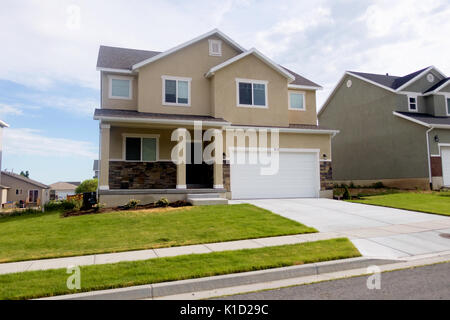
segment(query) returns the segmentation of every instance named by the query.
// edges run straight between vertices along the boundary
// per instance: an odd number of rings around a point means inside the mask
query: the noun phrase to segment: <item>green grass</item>
[[[355,200],[351,200],[351,202],[389,207],[435,214],[450,216],[450,192],[414,193],[410,192],[408,193],[400,193],[385,195],[380,195],[365,197],[363,199]]]
[[[103,253],[186,245],[273,236],[317,232],[316,230],[282,217],[271,212],[251,205],[240,204],[181,208],[173,210],[156,212],[146,211],[127,211],[62,218],[58,212],[13,217],[0,219],[0,262],[4,262]]]
[[[123,287],[153,283],[203,277],[281,267],[361,256],[359,252],[347,238],[336,239],[289,245],[242,250],[180,256],[168,258],[159,258],[142,261],[90,266],[81,267],[81,290],[69,290],[66,285],[68,275],[66,269],[26,272],[2,275],[0,277],[0,299],[23,299],[57,295],[88,291]]]

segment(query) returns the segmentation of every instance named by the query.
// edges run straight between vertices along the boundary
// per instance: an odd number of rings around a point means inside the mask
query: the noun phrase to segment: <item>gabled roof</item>
[[[212,76],[218,71],[225,67],[250,55],[254,55],[261,60],[288,79],[291,82],[295,80],[295,77],[285,69],[280,66],[264,55],[255,48],[251,49],[231,58],[216,66],[211,68],[206,74],[207,78]]]
[[[50,185],[50,188],[54,190],[75,190],[80,183],[78,181],[78,185],[76,185],[70,182],[57,182]]]
[[[50,187],[46,185],[31,179],[25,177],[21,175],[11,172],[5,171],[1,171],[1,174],[6,175],[13,178],[20,180],[27,183],[32,184],[39,187],[44,189],[48,189]]]
[[[219,30],[214,28],[213,30],[184,43],[166,51],[160,53],[141,62],[137,63],[132,66],[132,70],[134,70],[153,62],[171,54],[180,50],[195,43],[211,36],[215,35],[221,38],[225,41],[230,45],[239,51],[243,52],[246,51],[243,47],[238,44],[233,40]]]
[[[320,90],[324,88],[311,80],[305,78],[289,69],[282,66],[281,67],[287,71],[295,77],[295,80],[290,83],[288,87],[294,87],[308,89],[318,89]]]
[[[341,85],[347,75],[349,75],[394,93],[398,93],[399,92],[431,70],[433,69],[444,77],[447,77],[435,67],[431,66],[426,68],[419,70],[404,76],[395,76],[378,74],[366,73],[351,71],[346,71],[337,84],[322,106],[318,114],[319,115],[325,110],[327,105],[338,89]]]
[[[435,93],[439,91],[449,83],[450,83],[450,77],[443,79],[427,90],[424,93],[428,95],[431,94]]]

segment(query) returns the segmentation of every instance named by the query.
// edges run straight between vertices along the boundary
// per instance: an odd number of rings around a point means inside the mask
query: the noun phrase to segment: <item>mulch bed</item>
[[[93,209],[88,210],[70,211],[62,213],[60,217],[65,217],[78,216],[92,214],[98,214],[110,212],[125,211],[132,211],[147,210],[152,209],[163,208],[163,206],[156,205],[155,203],[149,203],[151,204],[138,205],[134,208],[130,208],[125,206],[121,206],[110,208],[103,208],[97,211]],[[174,208],[192,206],[189,202],[181,200],[170,203],[168,206]]]

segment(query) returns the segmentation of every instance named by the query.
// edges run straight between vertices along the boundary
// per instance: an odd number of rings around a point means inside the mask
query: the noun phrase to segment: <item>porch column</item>
[[[178,164],[177,167],[177,183],[176,188],[179,189],[187,189],[186,180],[186,164],[184,163],[182,164]]]
[[[219,163],[214,163],[214,189],[222,189],[224,188],[223,181],[223,165],[222,163],[218,164]]]
[[[100,148],[99,171],[99,179],[98,183],[99,187],[99,190],[109,190],[109,165],[110,133],[110,124],[100,124]]]

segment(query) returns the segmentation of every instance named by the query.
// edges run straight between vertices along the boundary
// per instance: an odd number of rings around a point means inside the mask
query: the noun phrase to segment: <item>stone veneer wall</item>
[[[109,185],[110,189],[175,189],[177,180],[177,169],[175,164],[171,161],[163,162],[137,162],[115,161],[110,161],[109,180]]]
[[[332,175],[332,165],[330,161],[321,161],[320,164],[320,176],[321,190],[332,190],[333,188]]]

